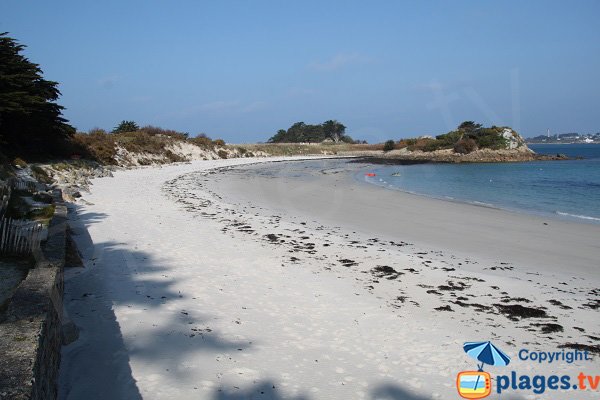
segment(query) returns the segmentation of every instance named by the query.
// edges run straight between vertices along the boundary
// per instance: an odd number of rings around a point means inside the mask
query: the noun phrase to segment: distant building
[[[579,139],[579,134],[577,133],[566,133],[558,135],[558,138],[562,140],[575,140]]]

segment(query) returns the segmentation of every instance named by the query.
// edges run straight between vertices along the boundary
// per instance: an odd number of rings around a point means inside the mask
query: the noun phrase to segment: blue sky
[[[319,123],[332,118],[345,123],[351,136],[375,142],[388,139],[446,132],[465,119],[490,124],[513,126],[527,137],[547,132],[600,132],[600,2],[596,1],[338,1],[243,1],[89,0],[41,1],[3,0],[0,6],[0,28],[27,45],[26,55],[41,66],[47,79],[59,81],[66,118],[81,131],[96,127],[110,129],[123,119],[185,131],[193,135],[201,132],[233,142],[265,141],[280,128],[288,128],[293,122]]]

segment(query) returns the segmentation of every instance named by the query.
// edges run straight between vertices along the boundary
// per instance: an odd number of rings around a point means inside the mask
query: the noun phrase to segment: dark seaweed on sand
[[[548,323],[544,324],[532,324],[532,326],[540,327],[543,334],[548,334],[552,333],[563,332],[564,330],[562,326],[558,324],[552,323]]]
[[[497,309],[508,318],[514,321],[517,321],[523,318],[547,318],[548,316],[545,310],[537,308],[523,306],[519,304],[513,304],[509,305],[505,304],[493,304]]]
[[[559,347],[557,348],[564,348],[578,350],[583,351],[587,351],[594,354],[600,355],[600,345],[591,345],[576,343],[566,343],[562,345],[557,346]]]

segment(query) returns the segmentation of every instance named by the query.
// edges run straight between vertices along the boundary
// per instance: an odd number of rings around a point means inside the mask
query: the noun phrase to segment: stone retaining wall
[[[62,201],[62,194],[58,190],[55,194],[56,204],[56,212],[50,224],[48,240],[36,257],[36,267],[29,272],[26,278],[18,287],[9,304],[5,322],[0,325],[0,400],[38,399],[51,400],[56,398],[58,371],[60,363],[63,285],[63,271],[65,260],[67,210]]]

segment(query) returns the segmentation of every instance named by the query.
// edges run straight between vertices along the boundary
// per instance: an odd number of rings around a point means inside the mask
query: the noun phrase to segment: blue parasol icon
[[[483,371],[483,365],[487,364],[495,366],[507,366],[510,362],[510,358],[498,348],[489,341],[484,342],[466,342],[463,346],[464,351],[470,356],[481,362],[482,364],[478,366],[479,371]]]
[[[510,362],[510,358],[489,341],[484,342],[466,342],[463,346],[464,351],[470,356],[481,362],[481,365],[478,365],[478,370],[483,372],[483,365],[487,364],[495,366],[507,366]],[[480,377],[478,374],[476,382],[474,387],[476,388]]]

